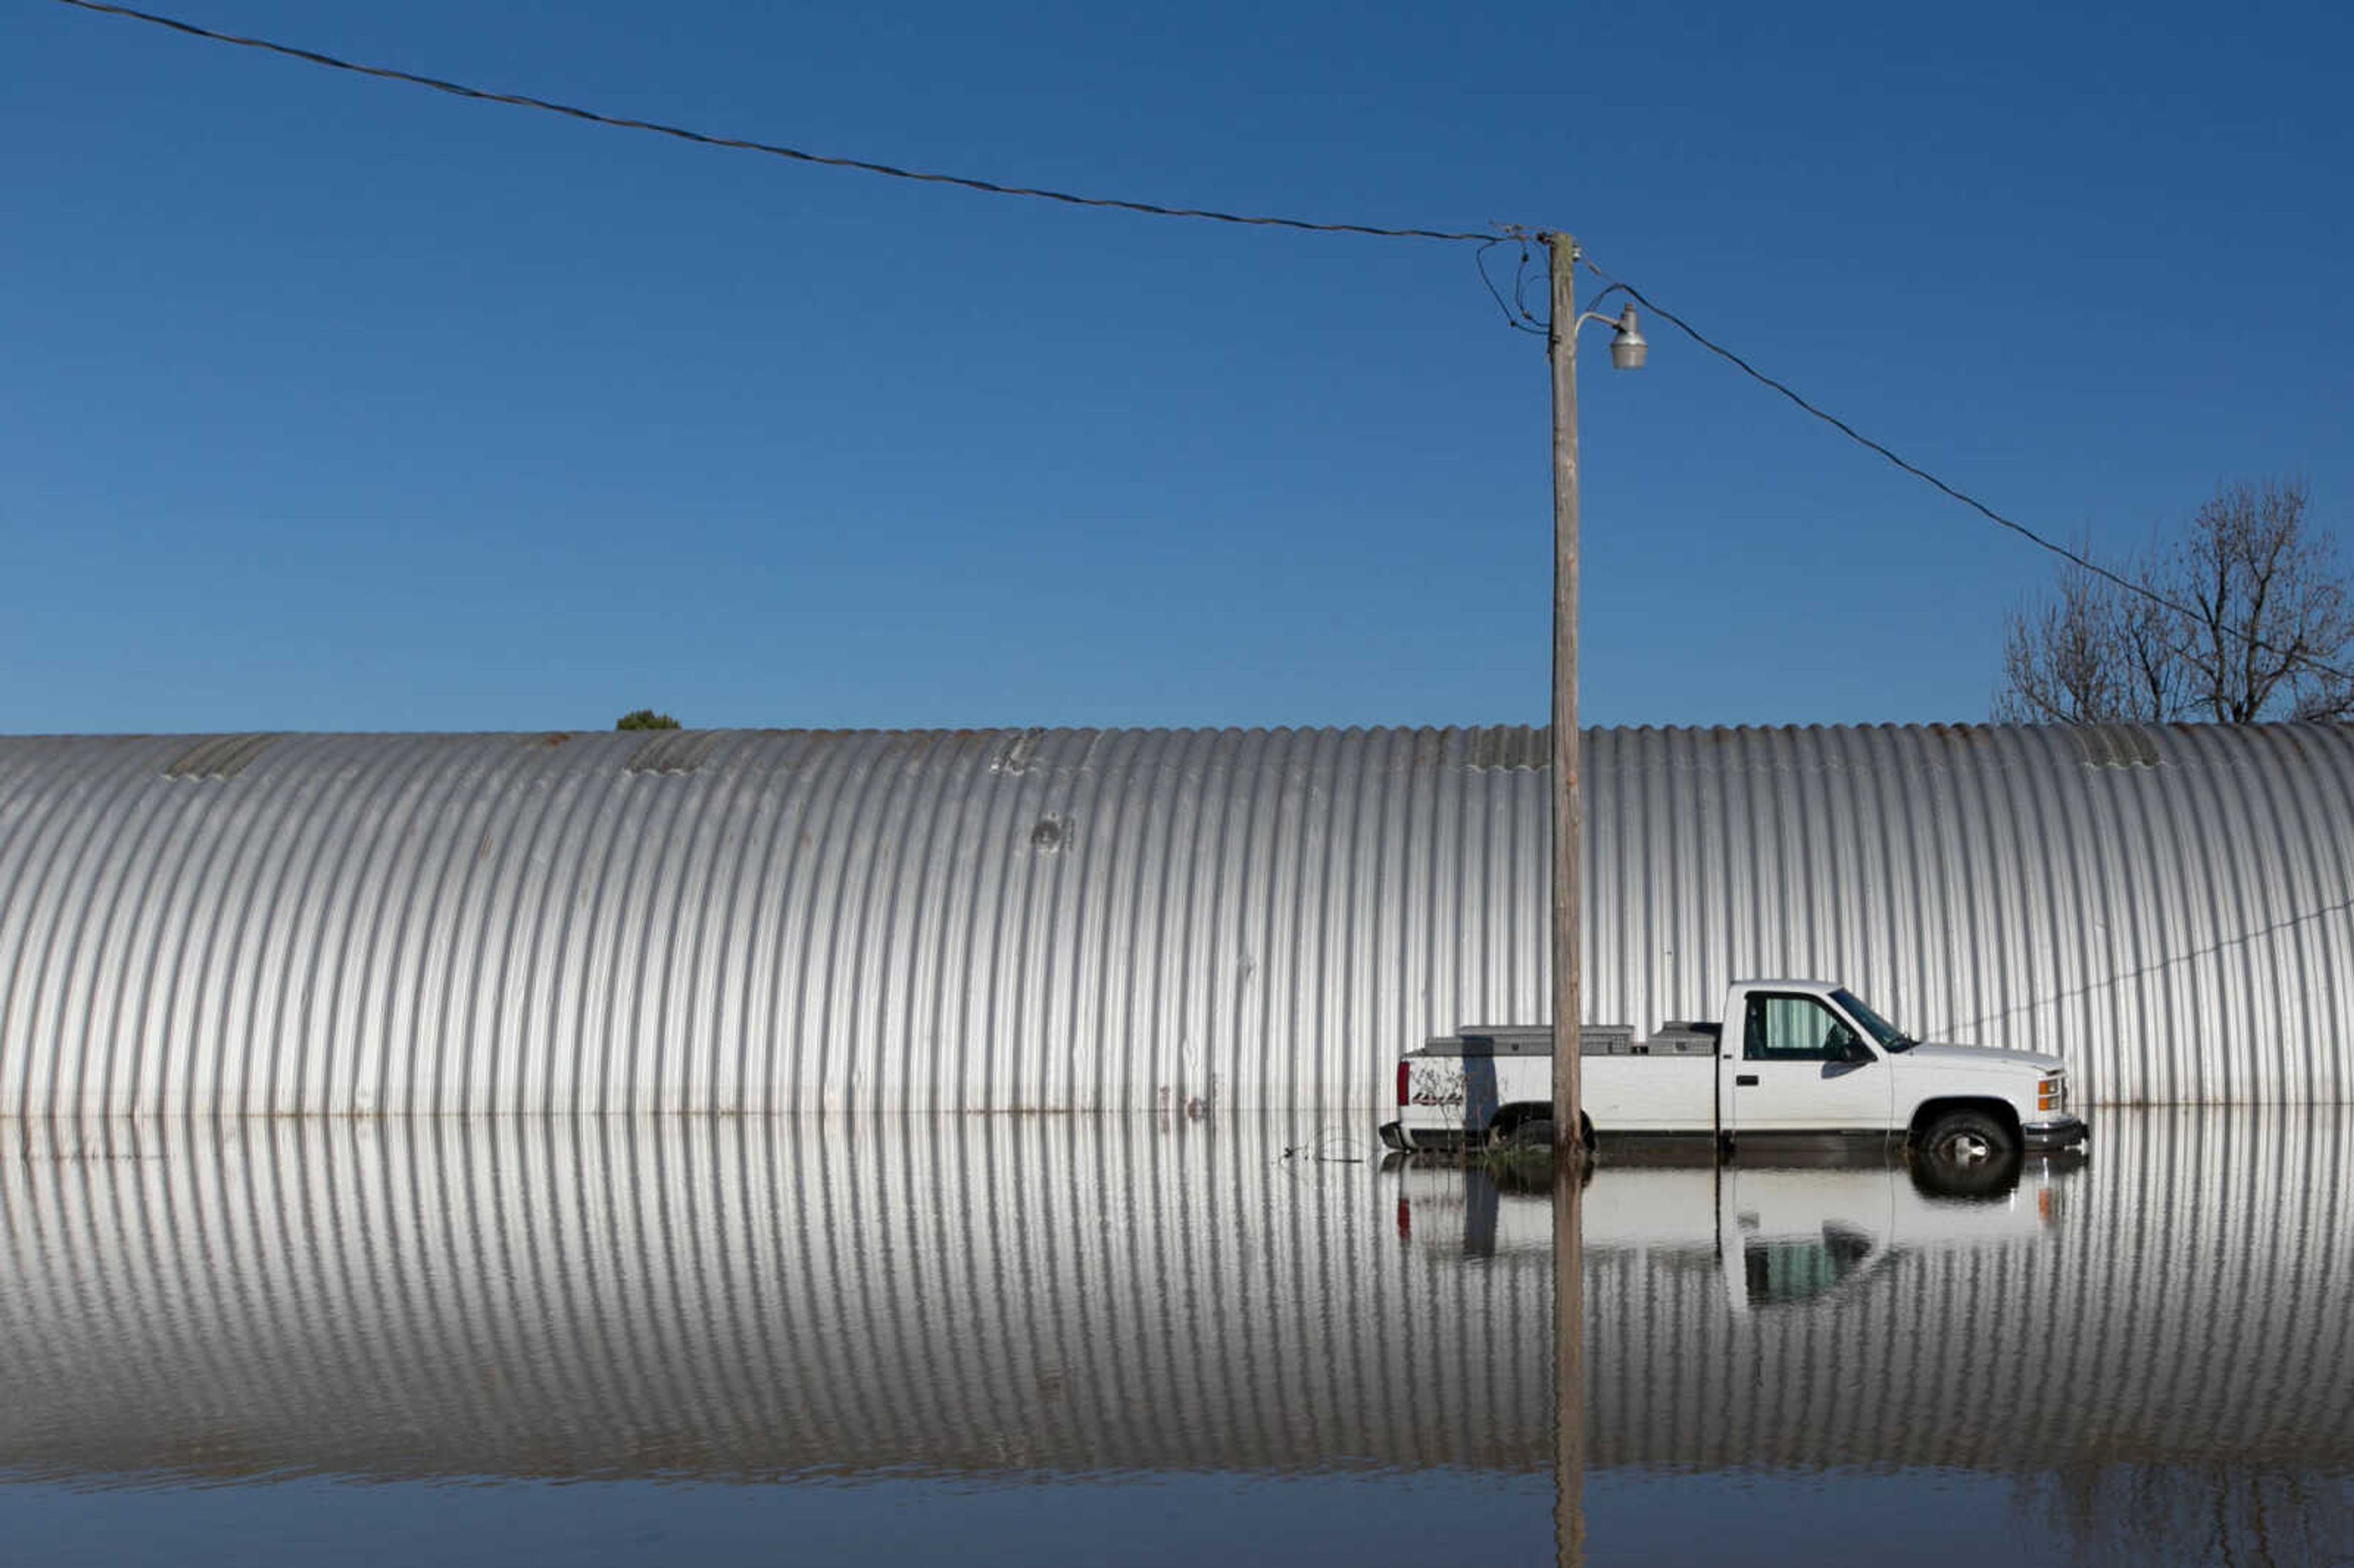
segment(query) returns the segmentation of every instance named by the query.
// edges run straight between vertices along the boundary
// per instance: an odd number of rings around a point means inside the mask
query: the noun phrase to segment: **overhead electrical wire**
[[[1240,214],[1085,195],[899,166],[864,159],[822,154],[771,143],[709,133],[652,121],[607,113],[525,94],[491,90],[393,68],[350,61],[305,48],[228,33],[102,0],[57,0],[74,8],[151,25],[200,39],[243,48],[363,76],[416,86],[471,101],[535,110],[603,126],[650,132],[701,145],[762,154],[804,164],[853,170],[904,180],[957,187],[986,194],[1030,198],[1077,207],[1117,209],[1139,214],[1311,232],[1458,242],[1486,242],[1494,233],[1312,221],[1284,217]]]
[[[1621,292],[1648,311],[1672,324],[1694,343],[1886,461],[2045,551],[2128,592],[2195,622],[2208,619],[2200,610],[2128,577],[2017,521],[1916,464],[1817,405],[1783,382],[1761,371],[1743,356],[1711,339],[1676,313],[1656,303],[1639,290],[1609,275],[1581,252],[1578,260],[1606,284],[1595,303],[1613,291]],[[2297,650],[2285,649],[2249,635],[2233,639],[2261,652],[2354,685],[2354,673]]]
[[[1514,230],[1490,238],[1475,252],[1475,262],[1481,281],[1501,313],[1508,327],[1532,335],[1545,336],[1547,332],[1539,319],[1530,313],[1522,298],[1522,286],[1530,260],[1527,236]],[[1515,276],[1513,299],[1509,302],[1493,277],[1488,270],[1487,256],[1493,247],[1515,241],[1520,244],[1520,259]]]
[[[1527,309],[1522,295],[1531,239],[1543,235],[1517,225],[1500,225],[1483,232],[1318,221],[1278,216],[1244,214],[1074,193],[925,170],[708,132],[630,116],[611,114],[525,94],[491,90],[407,70],[347,60],[306,48],[230,33],[104,0],[57,0],[58,4],[356,75],[419,87],[469,101],[535,110],[592,124],[652,133],[699,145],[761,154],[802,164],[862,172],[896,179],[1076,207],[1302,232],[1478,244],[1480,276],[1510,326],[1542,334],[1548,325]],[[2132,580],[1998,511],[1864,434],[1712,339],[1636,288],[1604,271],[1579,249],[1577,259],[1606,284],[1602,295],[1617,291],[1671,324],[1699,345],[1888,462],[2035,546],[2132,594],[2195,620],[2202,618],[2193,608]],[[1512,299],[1509,302],[1484,266],[1487,249],[1511,240],[1522,246]],[[2248,638],[2250,647],[2354,684],[2354,674],[2311,655]]]

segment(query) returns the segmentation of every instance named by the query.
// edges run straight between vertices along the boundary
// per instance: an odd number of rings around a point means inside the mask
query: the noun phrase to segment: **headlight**
[[[2040,1113],[2063,1110],[2065,1107],[2064,1075],[2056,1074],[2040,1080],[2037,1092],[2037,1107]]]

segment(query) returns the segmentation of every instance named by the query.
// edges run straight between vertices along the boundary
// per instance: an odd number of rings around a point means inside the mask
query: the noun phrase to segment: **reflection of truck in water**
[[[2006,1180],[1995,1192],[1951,1197],[1944,1174],[1925,1166],[1869,1158],[1812,1166],[1721,1164],[1705,1156],[1631,1165],[1602,1163],[1588,1174],[1582,1211],[1584,1244],[1590,1257],[1640,1255],[1658,1266],[1698,1267],[1720,1275],[1734,1315],[1824,1298],[1857,1288],[1900,1255],[2030,1245],[2047,1234],[2063,1211],[2064,1185],[2077,1158],[2062,1155],[2053,1162],[2011,1160]],[[1384,1169],[1397,1182],[1399,1231],[1417,1250],[1494,1259],[1550,1260],[1553,1245],[1550,1181],[1522,1190],[1476,1162],[1467,1165],[1444,1156],[1392,1154]]]
[[[1723,1023],[1671,1022],[1646,1041],[1626,1027],[1588,1027],[1582,1031],[1582,1097],[1588,1136],[1850,1134],[1898,1135],[1952,1167],[1993,1167],[2020,1150],[2073,1146],[2086,1137],[2086,1124],[2069,1111],[2067,1078],[2061,1058],[2034,1053],[1919,1043],[1840,986],[1808,980],[1735,982],[1729,990]],[[1551,1030],[1543,1026],[1466,1028],[1405,1054],[1396,1068],[1397,1119],[1380,1129],[1393,1149],[1431,1149],[1502,1139],[1551,1142]]]

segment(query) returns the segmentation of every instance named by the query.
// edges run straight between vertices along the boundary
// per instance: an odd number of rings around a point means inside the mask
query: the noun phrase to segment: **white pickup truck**
[[[1723,1023],[1670,1022],[1642,1042],[1629,1027],[1587,1027],[1582,1031],[1581,1087],[1585,1137],[1594,1143],[1620,1135],[1712,1135],[1722,1140],[1761,1135],[1859,1134],[1903,1137],[1950,1169],[1999,1163],[2023,1150],[2066,1148],[2084,1140],[2088,1126],[2068,1109],[2067,1078],[2060,1057],[2032,1053],[1918,1043],[1837,984],[1810,980],[1749,980],[1730,986]],[[1543,1025],[1468,1028],[1405,1054],[1395,1074],[1398,1118],[1379,1129],[1393,1149],[1431,1149],[1496,1140],[1551,1141],[1552,1032]]]

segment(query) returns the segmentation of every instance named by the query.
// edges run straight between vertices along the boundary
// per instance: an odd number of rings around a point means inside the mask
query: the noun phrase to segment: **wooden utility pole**
[[[1578,317],[1575,297],[1575,243],[1568,234],[1543,235],[1548,250],[1551,288],[1549,348],[1553,391],[1554,570],[1551,774],[1553,837],[1552,914],[1553,1010],[1553,1118],[1556,1152],[1567,1160],[1582,1158],[1580,849],[1582,814],[1577,694],[1579,509],[1575,343]]]

